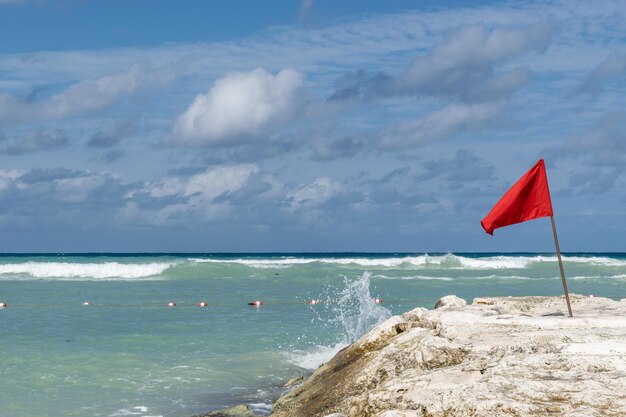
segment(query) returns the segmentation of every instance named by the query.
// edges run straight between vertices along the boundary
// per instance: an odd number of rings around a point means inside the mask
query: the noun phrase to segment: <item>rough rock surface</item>
[[[451,308],[464,307],[468,303],[463,299],[454,295],[449,295],[441,298],[436,301],[435,305],[435,309],[447,307]]]
[[[598,297],[593,298],[571,295],[574,318],[569,318],[563,297],[482,298],[472,305],[453,309],[444,308],[431,311],[419,308],[384,322],[322,366],[299,387],[281,397],[274,405],[273,417],[322,417],[334,413],[342,413],[349,417],[384,417],[571,416],[626,416],[626,303]]]

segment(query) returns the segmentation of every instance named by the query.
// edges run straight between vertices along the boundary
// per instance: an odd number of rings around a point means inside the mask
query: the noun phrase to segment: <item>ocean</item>
[[[185,417],[240,403],[249,404],[258,414],[269,415],[271,400],[282,392],[285,381],[297,375],[305,375],[382,320],[417,307],[432,308],[437,298],[452,293],[468,300],[483,296],[563,295],[558,268],[554,254],[505,253],[409,254],[316,253],[312,254],[58,254],[0,255],[0,303],[7,303],[0,311],[0,417],[127,416]],[[563,256],[570,292],[619,299],[626,297],[626,253],[570,253]],[[262,306],[247,305],[262,300]]]

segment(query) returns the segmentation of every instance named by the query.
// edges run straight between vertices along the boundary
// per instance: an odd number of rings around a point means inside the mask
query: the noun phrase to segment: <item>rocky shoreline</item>
[[[475,299],[472,305],[465,306],[465,301],[453,296],[440,300],[438,308],[432,311],[418,308],[384,322],[315,371],[306,381],[277,400],[271,417],[394,417],[546,416],[626,416],[626,300],[618,301],[572,295],[574,317],[569,319],[563,297],[517,297]]]
[[[385,321],[316,370],[309,378],[292,388],[275,402],[271,417],[378,417],[585,416],[620,417],[626,415],[626,300],[616,301],[605,298],[571,295],[575,317],[569,319],[563,297],[504,297],[475,299],[471,305],[453,295],[438,300],[435,311],[418,308]],[[203,415],[207,417],[254,417],[244,405]]]

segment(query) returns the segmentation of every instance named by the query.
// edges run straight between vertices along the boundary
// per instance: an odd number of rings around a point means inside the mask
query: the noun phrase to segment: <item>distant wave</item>
[[[399,280],[403,280],[446,281],[481,280],[497,279],[502,280],[535,280],[552,279],[550,278],[537,278],[515,275],[496,275],[494,274],[482,276],[464,276],[452,278],[453,277],[424,276],[426,275],[397,276],[390,276],[382,274],[377,274],[372,276],[372,278],[377,279]],[[555,276],[554,279],[559,278]]]
[[[371,275],[373,279],[377,279],[400,280],[424,280],[447,281],[452,281],[456,278],[446,277],[430,276],[422,275],[400,276],[390,276],[382,274]]]
[[[268,268],[285,268],[296,265],[308,264],[322,261],[320,259],[298,258],[263,259],[217,259],[191,258],[188,260],[197,263],[231,264],[238,264],[255,268],[265,269]]]
[[[618,275],[614,275],[592,276],[577,276],[567,277],[568,280],[604,280],[608,279],[619,280],[626,280],[626,274],[619,274]]]
[[[23,263],[18,263],[0,264],[0,280],[4,280],[15,279],[17,275],[21,279],[32,279],[85,280],[111,280],[134,279],[145,279],[155,277],[159,275],[173,265],[173,263],[161,263],[127,264],[115,262],[95,263],[46,262],[27,262]]]
[[[454,255],[437,256],[421,255],[419,256],[381,258],[333,258],[329,257],[321,258],[302,258],[290,257],[271,259],[247,259],[243,258],[235,259],[204,259],[192,258],[189,260],[199,263],[207,263],[238,264],[250,267],[263,269],[270,268],[285,268],[300,265],[316,263],[340,265],[350,266],[354,265],[366,267],[384,267],[389,268],[405,266],[412,266],[441,265],[450,260],[458,257]]]
[[[334,258],[330,257],[310,258],[286,257],[282,258],[254,259],[239,258],[235,259],[225,259],[191,258],[190,261],[198,263],[233,264],[237,264],[253,268],[267,269],[272,268],[284,268],[315,263],[330,264],[345,266],[356,266],[372,268],[406,268],[410,269],[431,268],[473,270],[504,269],[523,269],[531,264],[557,262],[556,256],[499,256],[475,258],[451,254],[434,256],[426,254],[415,256],[380,258],[367,258],[363,257],[347,258]],[[567,263],[578,263],[599,266],[626,266],[626,261],[607,257],[564,256],[563,260]]]

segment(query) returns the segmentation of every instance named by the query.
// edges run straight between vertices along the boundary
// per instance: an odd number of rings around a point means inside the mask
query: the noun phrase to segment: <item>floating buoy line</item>
[[[206,301],[201,301],[190,304],[178,304],[174,301],[170,301],[165,303],[139,304],[129,304],[93,303],[90,301],[86,300],[79,303],[73,304],[11,304],[12,308],[28,307],[29,308],[59,308],[68,307],[74,305],[81,305],[85,307],[112,307],[116,308],[127,307],[199,307],[203,308],[210,307],[225,307],[240,306],[244,304],[234,304],[214,303]],[[323,301],[319,299],[309,299],[304,301],[273,301],[265,302],[262,300],[256,300],[250,301],[245,304],[252,307],[257,308],[267,305],[307,305],[312,306],[320,304],[335,304],[331,301]],[[428,300],[423,299],[395,299],[384,301],[388,304],[417,303],[423,303]],[[372,298],[372,303],[377,304],[383,304],[383,298]],[[9,308],[8,302],[0,302],[0,310]],[[588,298],[595,298],[595,295],[591,294]]]
[[[170,301],[161,303],[143,304],[124,304],[102,303],[94,303],[91,301],[86,300],[81,302],[65,304],[11,304],[12,308],[28,307],[37,308],[59,308],[68,307],[74,305],[81,305],[85,307],[113,307],[117,308],[124,307],[167,307],[171,308],[178,307],[199,307],[203,308],[210,307],[224,307],[242,305],[243,304],[236,304],[214,303],[206,301],[200,301],[193,303],[184,303],[180,304],[174,301]],[[245,304],[255,308],[259,308],[268,305],[306,305],[313,306],[321,304],[335,304],[330,301],[323,301],[319,299],[310,299],[303,301],[273,301],[265,302],[259,299],[250,301]],[[399,300],[389,300],[385,303],[415,303],[424,302],[423,298],[419,300],[397,299]],[[373,298],[371,303],[378,304],[383,304],[383,298]],[[0,302],[0,310],[9,308],[9,304],[5,302]]]

